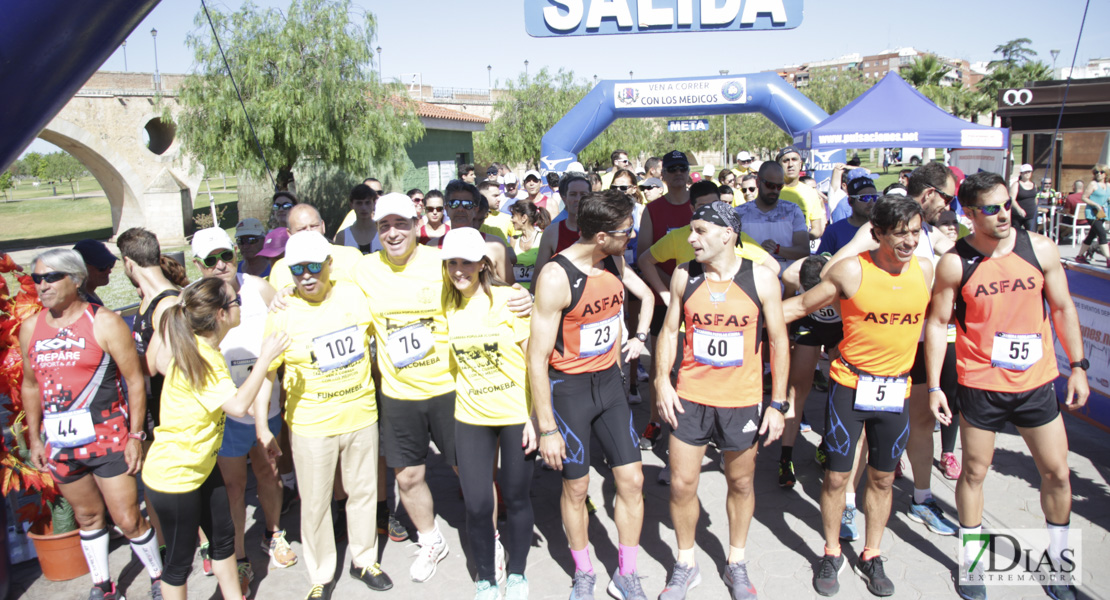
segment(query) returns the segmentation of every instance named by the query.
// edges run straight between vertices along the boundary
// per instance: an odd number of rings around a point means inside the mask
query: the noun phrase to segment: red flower
[[[9,254],[5,253],[0,254],[0,273],[5,273],[15,271],[22,271],[23,269],[13,260]]]

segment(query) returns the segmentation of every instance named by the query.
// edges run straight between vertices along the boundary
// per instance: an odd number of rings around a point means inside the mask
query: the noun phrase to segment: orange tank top
[[[762,366],[760,358],[760,339],[763,326],[762,306],[756,290],[751,262],[743,259],[740,268],[731,281],[707,283],[701,263],[689,262],[689,275],[682,302],[686,333],[677,387],[677,394],[686,400],[708,406],[727,408],[754,406],[762,402]]]
[[[1044,296],[1044,275],[1026,230],[1015,230],[1015,248],[1003,257],[985,257],[963,239],[955,244],[963,269],[960,292],[956,299],[955,319],[957,328],[956,349],[958,381],[961,385],[972,388],[1000,392],[1021,392],[1034,389],[1057,378],[1058,372],[1048,311]]]
[[[603,269],[599,275],[588,276],[577,268],[571,261],[560,255],[555,255],[552,260],[566,271],[571,289],[571,301],[569,306],[562,311],[562,318],[550,364],[555,370],[570,374],[600,372],[616,364],[619,352],[623,324],[620,317],[624,298],[624,288],[615,262],[611,256],[602,261]]]
[[[858,376],[844,361],[859,371],[875,376],[892,377],[906,376],[913,366],[918,340],[925,321],[926,311],[930,298],[930,292],[917,256],[913,256],[902,274],[890,274],[876,265],[869,251],[858,256],[861,268],[860,289],[849,299],[841,299],[844,338],[839,346],[843,358],[833,361],[830,367],[830,375],[837,383],[855,389],[858,385]]]

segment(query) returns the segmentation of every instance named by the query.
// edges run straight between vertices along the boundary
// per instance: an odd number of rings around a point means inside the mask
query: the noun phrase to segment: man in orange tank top
[[[725,455],[724,470],[728,484],[729,544],[725,578],[734,599],[754,600],[757,593],[748,575],[745,551],[748,531],[755,505],[753,482],[758,437],[767,433],[766,446],[780,437],[791,406],[786,401],[789,342],[782,313],[780,284],[774,271],[736,256],[742,222],[729,203],[717,200],[694,211],[689,240],[693,244],[696,262],[679,264],[671,280],[671,301],[659,339],[655,364],[656,400],[661,418],[672,427],[668,464],[671,469],[671,514],[679,547],[671,578],[660,597],[664,600],[685,599],[686,591],[699,583],[702,575],[695,561],[695,533],[700,513],[697,488],[706,446],[712,440]],[[770,341],[773,383],[771,409],[763,413],[760,335],[765,321]],[[686,332],[676,390],[669,379],[680,327],[685,322]]]
[[[1002,176],[983,172],[967,177],[960,188],[961,202],[974,224],[973,234],[962,239],[939,261],[925,341],[930,404],[937,419],[946,424],[952,422],[949,401],[939,387],[949,322],[955,317],[958,378],[956,398],[960,408],[964,467],[956,487],[956,498],[963,555],[956,584],[962,598],[986,599],[980,566],[968,573],[982,545],[964,543],[965,536],[981,533],[984,481],[993,460],[996,433],[1012,422],[1024,438],[1041,476],[1040,499],[1045,517],[1053,572],[1065,567],[1071,495],[1067,437],[1053,382],[1058,375],[1049,318],[1071,362],[1065,404],[1070,411],[1083,407],[1089,394],[1083,344],[1077,314],[1055,244],[1042,235],[1013,228],[1011,218],[1012,202]],[[1075,598],[1074,588],[1063,582],[1047,587],[1052,598]]]
[[[879,597],[894,594],[894,584],[885,574],[879,548],[891,509],[894,472],[909,438],[909,376],[926,312],[933,272],[932,263],[914,256],[922,231],[922,205],[904,196],[887,195],[877,202],[870,217],[871,231],[878,248],[837,263],[815,287],[784,302],[785,321],[792,322],[840,300],[844,332],[840,358],[830,365],[831,384],[826,414],[825,438],[828,460],[820,501],[825,539],[824,554],[815,567],[814,587],[819,594],[830,597],[839,591],[838,575],[845,565],[839,537],[842,512],[857,444],[865,430],[869,449],[865,512],[865,547],[854,570],[867,581],[868,590]]]
[[[649,287],[624,263],[623,254],[633,233],[633,200],[622,192],[613,190],[586,195],[578,209],[580,241],[554,257],[534,281],[536,297],[527,352],[531,390],[540,435],[539,450],[546,463],[563,473],[561,513],[575,567],[571,600],[592,600],[596,578],[588,552],[588,518],[585,501],[588,490],[591,440],[596,437],[611,465],[616,491],[614,514],[619,538],[619,571],[614,574],[607,591],[618,599],[646,600],[636,572],[636,558],[643,519],[642,473],[638,437],[626,398],[617,354],[627,352],[626,360],[638,357],[644,346],[654,305]],[[642,300],[636,334],[621,349],[622,327],[621,316],[625,288]]]

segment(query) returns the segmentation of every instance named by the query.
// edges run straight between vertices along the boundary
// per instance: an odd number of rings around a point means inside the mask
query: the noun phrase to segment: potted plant
[[[31,279],[6,253],[0,256],[0,273],[12,273],[21,286],[14,298],[9,292],[6,280],[0,277],[0,399],[4,400],[7,418],[4,428],[3,442],[0,446],[0,490],[6,498],[13,493],[21,494],[24,499],[33,498],[31,502],[24,501],[17,510],[18,519],[31,526],[28,535],[34,542],[44,576],[53,581],[72,579],[88,572],[81,548],[78,530],[72,507],[61,495],[50,473],[37,470],[30,462],[21,392],[23,368],[19,339],[19,330],[22,322],[42,308]]]

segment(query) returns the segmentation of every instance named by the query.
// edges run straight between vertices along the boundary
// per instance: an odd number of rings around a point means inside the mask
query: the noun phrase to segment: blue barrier
[[[1110,302],[1110,273],[1104,269],[1086,267],[1070,262],[1064,262],[1070,291],[1078,312],[1083,341],[1084,355],[1091,363],[1088,376],[1091,393],[1087,405],[1082,409],[1072,414],[1097,426],[1110,433]],[[1055,351],[1061,376],[1054,382],[1059,402],[1066,400],[1067,378],[1070,374],[1069,359],[1057,339],[1055,343]]]

